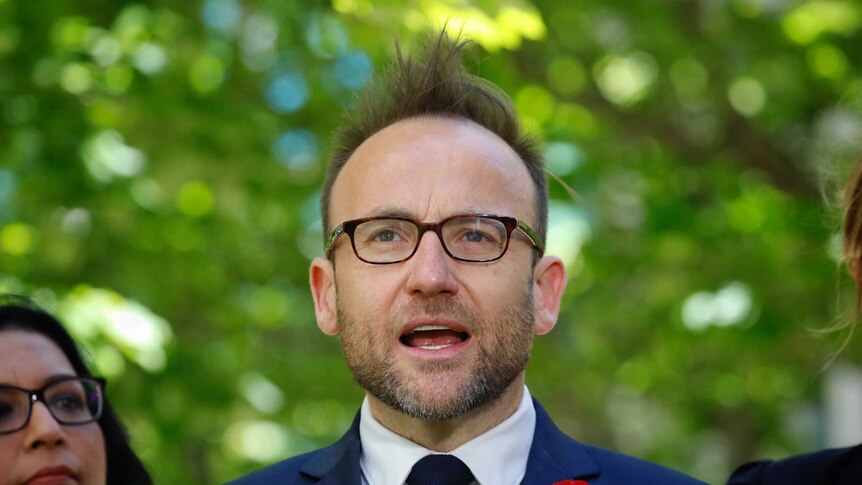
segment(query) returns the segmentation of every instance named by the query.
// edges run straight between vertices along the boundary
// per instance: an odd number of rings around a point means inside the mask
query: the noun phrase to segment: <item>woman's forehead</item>
[[[27,388],[37,388],[54,378],[61,375],[75,375],[73,367],[59,346],[46,336],[35,331],[17,330],[0,330],[0,353],[3,357],[0,361],[0,383]]]

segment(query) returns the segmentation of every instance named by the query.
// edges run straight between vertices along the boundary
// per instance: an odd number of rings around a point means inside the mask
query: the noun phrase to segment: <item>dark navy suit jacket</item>
[[[681,485],[703,483],[685,475],[652,463],[600,448],[580,443],[568,437],[557,428],[538,402],[534,400],[537,416],[536,426],[523,485],[550,485],[567,480],[585,480],[590,485]],[[339,441],[329,447],[285,460],[234,481],[230,485],[308,484],[327,485],[361,485],[359,419],[358,414],[350,429]]]
[[[759,461],[744,465],[735,471],[728,481],[728,485],[857,485],[862,484],[862,444],[851,448],[831,449],[804,455],[796,456],[780,461]]]

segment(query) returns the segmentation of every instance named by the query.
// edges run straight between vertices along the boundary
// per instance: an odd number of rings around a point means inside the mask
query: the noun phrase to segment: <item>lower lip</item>
[[[75,481],[71,475],[64,473],[58,473],[56,474],[44,475],[36,477],[27,482],[27,485],[63,485],[69,483],[75,483]]]
[[[464,341],[438,349],[427,349],[419,347],[411,347],[404,344],[399,340],[397,345],[410,355],[419,358],[427,360],[443,360],[455,357],[468,349],[472,345],[473,337],[469,337]]]

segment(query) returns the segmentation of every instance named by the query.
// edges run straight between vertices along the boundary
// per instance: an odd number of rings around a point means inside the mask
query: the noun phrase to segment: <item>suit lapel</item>
[[[534,398],[533,402],[536,412],[536,427],[523,483],[525,485],[550,485],[557,482],[573,479],[585,479],[598,476],[600,472],[599,467],[583,446],[560,431],[554,424],[539,403]]]
[[[303,474],[319,479],[318,485],[361,485],[361,473],[360,462],[361,444],[359,434],[359,414],[357,414],[350,429],[333,445],[322,450],[302,466],[300,470]]]

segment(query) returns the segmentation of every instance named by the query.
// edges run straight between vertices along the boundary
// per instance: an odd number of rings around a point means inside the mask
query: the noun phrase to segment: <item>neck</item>
[[[522,372],[506,389],[500,397],[494,400],[453,419],[442,421],[432,421],[424,420],[407,415],[387,405],[372,395],[368,395],[370,409],[375,419],[386,428],[432,451],[443,453],[450,452],[503,422],[517,410],[523,398],[524,376]]]

